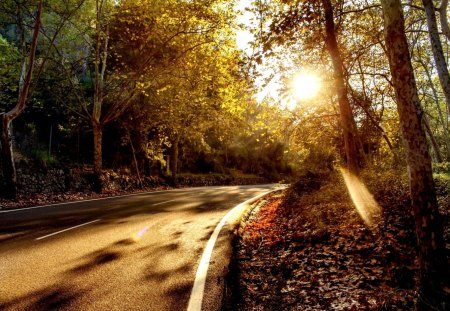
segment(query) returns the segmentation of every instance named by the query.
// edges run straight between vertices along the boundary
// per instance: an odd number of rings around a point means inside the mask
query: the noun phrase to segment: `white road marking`
[[[216,227],[208,241],[205,249],[202,256],[197,270],[194,283],[190,297],[189,303],[186,311],[201,311],[207,274],[213,249],[216,241],[219,235],[221,230],[225,224],[234,212],[238,210],[244,206],[257,200],[267,194],[275,190],[270,190],[254,197],[244,202],[239,204],[233,208],[224,216]]]
[[[56,206],[65,205],[88,202],[104,200],[111,199],[129,197],[133,196],[146,195],[155,193],[166,192],[173,192],[186,191],[184,190],[189,189],[191,188],[187,188],[183,189],[179,189],[165,190],[146,192],[123,195],[98,198],[94,199],[82,200],[67,202],[57,203],[37,206],[22,208],[15,209],[1,210],[1,205],[0,208],[0,214],[3,213],[17,212],[27,210],[39,208]]]
[[[193,187],[188,188],[177,189],[163,190],[138,193],[124,195],[114,196],[99,198],[94,199],[82,200],[67,202],[58,203],[43,205],[29,207],[13,209],[2,210],[2,208],[0,205],[0,214],[3,213],[19,212],[21,211],[34,209],[47,207],[67,205],[79,203],[96,201],[109,199],[129,197],[133,196],[146,195],[155,193],[166,192],[182,192],[187,190],[203,188],[216,189],[220,189],[220,187]],[[159,204],[161,203],[156,203]]]
[[[190,198],[191,197],[195,196],[195,194],[193,195],[187,195],[173,199],[161,202],[156,203],[151,205],[152,206],[162,205],[163,204],[175,201],[182,199]]]
[[[61,233],[74,229],[90,224],[100,221],[102,219],[98,219],[85,223],[72,227],[49,234],[35,239],[36,240],[41,240],[51,236],[57,235],[57,234]]]
[[[151,205],[154,206],[161,205],[167,203],[175,201],[179,199],[180,198],[176,198],[176,199],[169,200],[153,204]]]

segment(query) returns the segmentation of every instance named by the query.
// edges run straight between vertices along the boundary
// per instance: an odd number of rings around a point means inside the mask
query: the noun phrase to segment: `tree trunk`
[[[136,155],[135,149],[131,138],[131,135],[129,135],[129,141],[132,153],[133,158],[133,162],[135,167],[136,172],[140,188],[141,187],[143,187],[142,179],[141,179],[139,167],[137,160]]]
[[[93,134],[94,159],[94,190],[99,193],[101,193],[103,189],[102,174],[102,138],[103,130],[102,125],[94,121],[92,122]]]
[[[177,177],[178,165],[179,145],[179,138],[178,135],[172,143],[170,159],[170,166],[172,181],[174,186],[177,186]]]
[[[6,117],[4,113],[1,116],[1,123],[2,127],[1,138],[1,157],[3,173],[4,185],[4,190],[3,197],[10,199],[15,199],[17,195],[17,182],[16,171],[14,162],[12,145],[11,138],[11,122]]]
[[[447,261],[443,236],[443,228],[436,198],[431,166],[431,160],[428,150],[426,137],[422,127],[422,121],[423,113],[421,108],[406,38],[402,8],[399,0],[381,0],[384,18],[386,46],[392,79],[397,101],[397,106],[407,158],[409,174],[411,202],[416,224],[416,233],[419,252],[420,271],[419,276],[419,295],[415,310],[430,310],[434,309],[445,310],[443,289],[447,280]]]
[[[92,110],[91,121],[93,132],[94,158],[94,190],[99,193],[103,192],[102,169],[102,138],[103,124],[101,121],[104,85],[104,76],[106,68],[106,60],[109,35],[107,32],[102,34],[102,1],[96,0],[96,16],[95,29],[96,39],[94,53],[94,89]],[[104,40],[102,45],[102,39]]]
[[[356,138],[356,125],[353,116],[351,107],[348,99],[347,88],[344,79],[343,65],[336,37],[334,20],[333,15],[333,9],[330,0],[322,0],[325,18],[326,42],[326,46],[331,58],[333,66],[335,83],[337,91],[340,113],[341,127],[342,125],[345,146],[346,158],[349,171],[354,174],[358,174],[359,168],[357,157]]]
[[[42,1],[38,1],[37,11],[28,61],[28,67],[24,75],[21,75],[19,84],[20,86],[18,101],[15,107],[6,113],[1,115],[1,142],[2,148],[1,152],[2,164],[4,175],[5,191],[4,196],[11,199],[15,199],[17,195],[17,179],[12,146],[11,122],[22,113],[26,106],[33,70],[35,63],[35,58],[41,22],[42,6]],[[24,70],[26,61],[24,59]]]
[[[444,94],[447,107],[448,114],[450,115],[450,77],[447,66],[441,42],[439,36],[434,6],[432,0],[422,0],[423,5],[426,13],[428,30],[432,51],[436,66],[440,83]]]
[[[439,7],[440,19],[441,27],[442,31],[448,40],[450,40],[450,28],[448,24],[447,15],[448,0],[442,0],[440,8]]]
[[[447,126],[448,123],[444,117],[444,113],[443,113],[441,108],[440,105],[438,93],[434,85],[433,81],[432,76],[426,65],[423,61],[419,59],[419,62],[422,66],[428,79],[428,82],[433,94],[434,101],[436,105],[436,108],[438,112],[439,120],[442,126],[443,134],[443,138],[446,148],[446,156],[449,161],[450,161],[450,138]]]
[[[425,130],[428,135],[436,160],[436,162],[441,163],[443,162],[441,153],[439,147],[439,146],[429,125],[429,123],[426,117],[424,115],[423,120],[423,121],[425,128]]]

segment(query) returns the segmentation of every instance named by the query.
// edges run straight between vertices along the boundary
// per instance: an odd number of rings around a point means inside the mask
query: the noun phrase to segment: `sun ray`
[[[310,99],[316,96],[320,88],[321,83],[319,77],[311,73],[306,72],[302,72],[295,75],[292,81],[291,87],[294,98],[298,100],[305,100]]]

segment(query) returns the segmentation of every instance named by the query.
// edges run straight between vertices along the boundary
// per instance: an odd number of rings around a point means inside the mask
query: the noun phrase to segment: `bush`
[[[450,179],[450,162],[443,162],[441,163],[433,163],[433,173],[437,174],[441,174],[448,175]]]
[[[27,150],[25,154],[25,156],[34,161],[40,165],[41,166],[46,167],[46,166],[55,164],[58,162],[56,158],[52,155],[48,153],[48,150],[44,150],[40,148],[36,149]]]
[[[384,205],[383,203],[389,203],[401,201],[409,199],[409,182],[406,170],[394,170],[392,169],[384,171],[378,170],[376,167],[366,169],[361,172],[361,178],[365,183],[370,192],[371,192],[375,199],[380,205]]]

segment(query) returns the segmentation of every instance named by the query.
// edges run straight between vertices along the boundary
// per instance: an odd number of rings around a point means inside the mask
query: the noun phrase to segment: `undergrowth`
[[[366,170],[361,173],[361,179],[381,207],[381,211],[371,227],[362,221],[352,203],[341,175],[336,172],[327,175],[310,173],[305,174],[281,196],[274,196],[246,221],[237,240],[234,290],[237,310],[413,310],[414,304],[416,275],[418,270],[417,248],[408,192],[408,180],[405,172]],[[436,187],[442,210],[446,210],[449,190],[445,181],[436,180]]]

